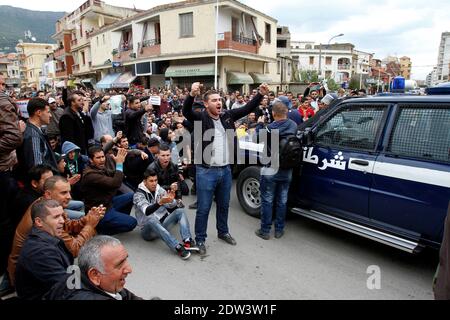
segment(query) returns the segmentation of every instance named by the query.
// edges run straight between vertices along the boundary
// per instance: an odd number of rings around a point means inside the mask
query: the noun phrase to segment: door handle
[[[352,160],[351,163],[356,165],[363,166],[369,166],[369,161],[361,160]]]

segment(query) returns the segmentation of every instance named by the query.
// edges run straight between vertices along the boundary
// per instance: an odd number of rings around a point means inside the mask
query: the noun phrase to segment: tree
[[[359,78],[355,77],[352,77],[349,84],[349,89],[354,90],[358,90],[359,88]]]
[[[308,70],[306,71],[301,71],[301,79],[304,83],[319,82],[318,72],[314,70]]]
[[[340,85],[336,83],[334,79],[330,78],[327,78],[327,85],[329,90],[332,91],[337,91],[340,87]]]

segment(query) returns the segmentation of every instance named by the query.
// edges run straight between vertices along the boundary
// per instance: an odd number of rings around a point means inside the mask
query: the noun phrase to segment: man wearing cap
[[[50,122],[47,127],[47,135],[50,136],[60,136],[59,123],[60,119],[64,112],[62,108],[58,106],[56,101],[54,98],[50,97],[48,101],[50,108],[51,117]]]

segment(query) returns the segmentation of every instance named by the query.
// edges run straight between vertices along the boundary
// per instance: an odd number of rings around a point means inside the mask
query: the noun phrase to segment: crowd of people
[[[124,91],[111,90],[103,92],[82,88],[78,90],[42,91],[33,93],[27,105],[28,118],[24,118],[15,104],[16,94],[6,92],[4,77],[0,76],[0,182],[1,238],[0,275],[4,274],[1,289],[2,294],[16,292],[20,299],[138,299],[124,288],[126,276],[131,272],[125,248],[113,235],[132,231],[138,226],[143,240],[162,239],[173,252],[183,259],[189,259],[192,253],[206,254],[207,225],[212,203],[216,201],[217,237],[231,245],[238,244],[228,228],[228,216],[232,178],[231,168],[236,140],[228,136],[227,131],[235,132],[238,138],[279,129],[280,137],[295,134],[297,126],[325,108],[343,92],[328,95],[319,84],[311,84],[305,92],[296,96],[290,92],[272,92],[265,83],[247,95],[237,91],[229,93],[204,89],[200,83],[194,83],[191,88],[151,89],[134,88]],[[262,191],[261,228],[255,232],[258,237],[269,240],[272,223],[272,208],[276,205],[275,238],[281,238],[284,233],[287,193],[293,169],[281,169],[276,173],[263,175],[261,182]],[[68,290],[67,270],[78,256],[82,287],[74,290]],[[183,197],[190,193],[197,196],[197,201],[188,206],[196,210],[195,229],[191,232]],[[180,148],[180,143],[195,131],[196,121],[204,132],[213,130],[212,139],[191,140]],[[213,150],[211,157],[194,161],[197,154],[203,155],[206,150]],[[174,224],[179,224],[180,236],[170,233]],[[150,102],[155,95],[159,97],[158,105]],[[107,268],[120,268],[110,273]]]

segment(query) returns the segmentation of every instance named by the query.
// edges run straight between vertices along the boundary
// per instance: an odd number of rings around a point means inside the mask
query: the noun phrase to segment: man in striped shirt
[[[45,100],[38,98],[33,98],[28,102],[27,109],[30,117],[28,121],[24,135],[23,143],[20,154],[21,156],[21,167],[28,172],[28,170],[37,165],[44,164],[50,166],[54,172],[58,172],[57,167],[57,163],[53,152],[41,129],[41,127],[50,123],[51,114],[49,105]]]

